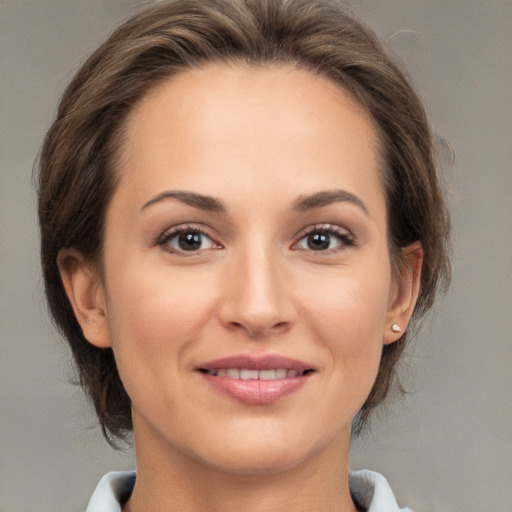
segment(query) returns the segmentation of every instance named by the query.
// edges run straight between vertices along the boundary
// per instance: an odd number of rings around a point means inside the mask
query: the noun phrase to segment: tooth
[[[288,370],[286,376],[289,378],[296,377],[298,375],[298,371],[296,370]]]
[[[276,369],[275,372],[275,378],[278,379],[283,379],[287,377],[287,370],[285,369]]]
[[[229,368],[231,369],[227,369],[227,376],[230,378],[236,379],[240,379],[240,371],[241,370]]]
[[[259,379],[262,380],[272,380],[276,379],[276,370],[263,370],[259,372]]]
[[[221,376],[223,377],[227,376],[227,370],[225,369],[218,369],[217,372],[217,376]]]
[[[240,371],[240,378],[243,380],[257,380],[258,378],[258,370],[254,370],[242,369]]]
[[[208,374],[211,375],[216,376],[217,374],[217,370],[211,369],[212,370],[208,370]]]

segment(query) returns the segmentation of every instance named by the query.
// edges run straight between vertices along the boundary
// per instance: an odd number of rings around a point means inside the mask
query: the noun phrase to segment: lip
[[[260,356],[253,356],[244,354],[217,359],[200,364],[196,369],[210,386],[216,391],[222,394],[245,404],[258,405],[271,404],[297,391],[304,386],[315,372],[315,368],[301,361],[275,354]],[[295,377],[279,378],[268,380],[260,380],[256,379],[250,380],[235,379],[223,376],[211,375],[208,370],[230,369],[229,368],[256,370],[261,371],[275,369],[295,370],[300,374]]]
[[[298,360],[276,354],[272,354],[260,356],[256,356],[244,354],[217,359],[200,364],[197,369],[212,370],[226,368],[243,368],[261,371],[277,368],[283,368],[289,370],[295,370],[301,373],[307,370],[314,370],[313,366]]]

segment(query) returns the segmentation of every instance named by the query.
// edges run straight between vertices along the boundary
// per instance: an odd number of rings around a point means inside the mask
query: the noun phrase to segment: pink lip
[[[234,356],[218,359],[201,364],[197,369],[210,386],[217,391],[246,404],[259,405],[269,404],[277,401],[298,390],[305,385],[314,372],[302,373],[308,370],[314,370],[311,366],[297,360],[291,359],[278,355],[256,356],[238,355]],[[283,369],[299,371],[299,376],[286,378],[269,380],[245,380],[207,374],[205,370],[228,369],[231,368],[256,370]]]

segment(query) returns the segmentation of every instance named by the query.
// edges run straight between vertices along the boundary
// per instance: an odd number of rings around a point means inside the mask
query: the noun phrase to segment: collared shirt
[[[368,512],[413,512],[408,508],[400,508],[386,479],[378,473],[367,470],[349,472],[349,486],[352,497],[359,507]],[[136,475],[135,471],[126,471],[124,472],[111,472],[105,475],[100,481],[90,500],[89,504],[85,512],[122,512],[122,505],[130,496],[134,486]]]

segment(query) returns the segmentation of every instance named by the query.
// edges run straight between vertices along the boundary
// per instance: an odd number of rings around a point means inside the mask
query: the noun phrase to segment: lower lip
[[[209,385],[219,392],[246,404],[259,405],[269,404],[277,401],[295,392],[305,385],[312,373],[296,377],[282,379],[262,380],[246,380],[215,376],[205,373],[201,373]]]

